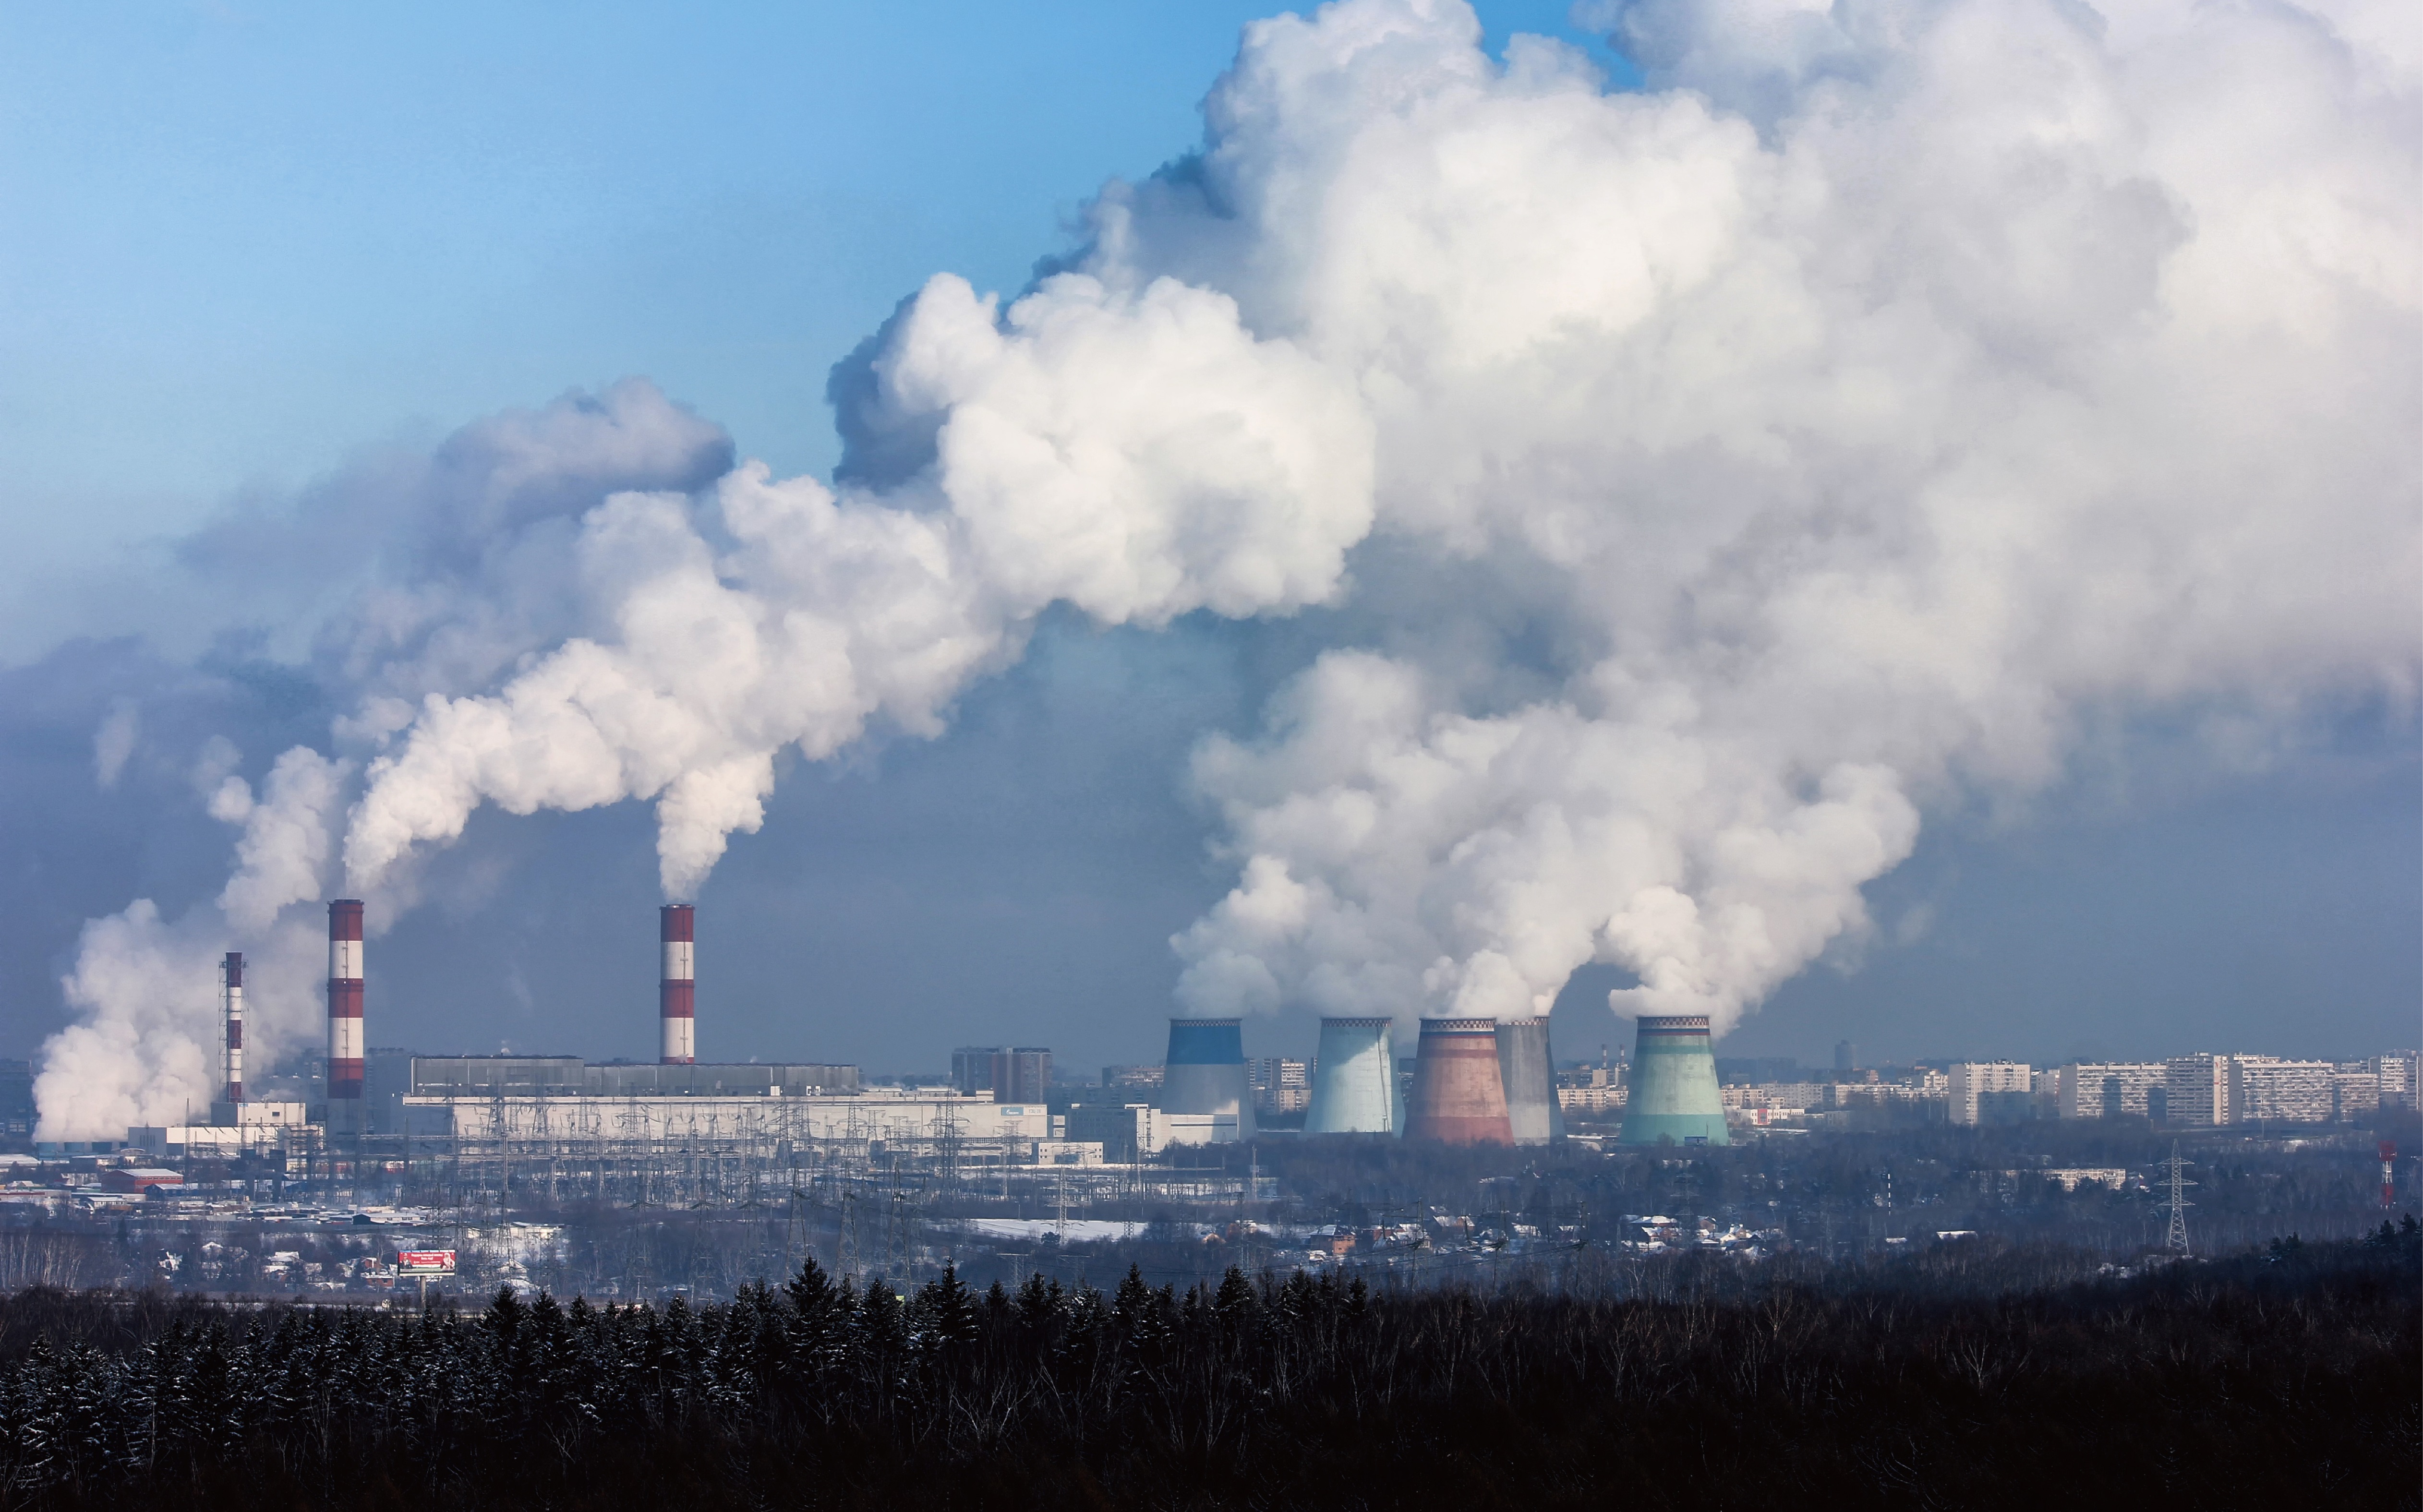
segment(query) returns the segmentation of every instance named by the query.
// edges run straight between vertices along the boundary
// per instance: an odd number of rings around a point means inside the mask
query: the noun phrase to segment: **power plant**
[[[1322,1019],[1313,1085],[1305,1126],[1307,1134],[1401,1134],[1405,1125],[1396,1071],[1392,1020],[1386,1017],[1332,1017]]]
[[[1497,1020],[1488,1018],[1424,1018],[1421,1022],[1405,1133],[1407,1138],[1433,1140],[1451,1144],[1514,1143],[1499,1066]]]
[[[1512,1142],[1519,1145],[1543,1145],[1563,1136],[1563,1121],[1556,1092],[1548,1017],[1499,1020],[1496,1032],[1496,1048]]]
[[[1171,1017],[1160,1107],[1164,1120],[1182,1131],[1176,1142],[1227,1142],[1255,1137],[1254,1108],[1243,1047],[1241,1019],[1235,1018]]]
[[[1731,1143],[1712,1049],[1709,1018],[1705,1016],[1642,1016],[1638,1022],[1637,1044],[1621,1139],[1624,1144],[1726,1144]]]

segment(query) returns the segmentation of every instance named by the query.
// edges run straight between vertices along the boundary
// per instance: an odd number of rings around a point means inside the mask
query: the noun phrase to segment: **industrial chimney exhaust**
[[[689,905],[665,905],[660,911],[661,973],[660,982],[661,1064],[690,1064],[695,1063],[694,1014],[694,907]]]
[[[364,904],[358,900],[336,900],[329,904],[329,958],[326,1082],[327,1126],[331,1133],[362,1133],[364,1050],[363,1017],[364,991],[363,935]]]
[[[241,1105],[245,1100],[243,1057],[244,988],[243,984],[244,956],[241,953],[230,952],[225,955],[222,965],[223,987],[223,1100],[230,1106]]]

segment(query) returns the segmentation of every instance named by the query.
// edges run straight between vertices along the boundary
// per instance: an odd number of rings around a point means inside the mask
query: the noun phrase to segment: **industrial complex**
[[[756,1205],[788,1192],[841,1202],[855,1188],[967,1189],[1060,1214],[1105,1200],[1249,1201],[1258,1189],[1254,1142],[1271,1133],[1519,1148],[1560,1142],[1576,1119],[1593,1146],[1727,1146],[1752,1133],[2142,1116],[2172,1126],[2340,1122],[2415,1101],[2414,1052],[2349,1064],[2218,1053],[2046,1069],[2005,1061],[1906,1068],[1888,1079],[1854,1069],[1847,1043],[1826,1080],[1782,1076],[1719,1075],[1706,1016],[1642,1016],[1629,1060],[1558,1066],[1547,1018],[1421,1017],[1411,1047],[1387,1016],[1324,1017],[1310,1061],[1249,1061],[1240,1018],[1172,1016],[1161,1065],[1109,1068],[1082,1090],[1055,1083],[1048,1047],[962,1047],[946,1083],[870,1086],[851,1064],[699,1061],[696,911],[678,904],[659,911],[659,1059],[652,1064],[534,1055],[432,1055],[370,1047],[362,903],[329,903],[325,1079],[303,1096],[246,1075],[245,957],[230,952],[220,966],[222,1084],[205,1123],[129,1127],[125,1154],[166,1172],[214,1163],[229,1174],[445,1193],[447,1201],[503,1201],[508,1193],[644,1205]]]

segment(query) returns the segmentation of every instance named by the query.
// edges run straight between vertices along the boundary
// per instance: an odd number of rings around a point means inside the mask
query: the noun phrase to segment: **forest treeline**
[[[1130,1276],[1108,1292],[1043,1279],[975,1293],[951,1274],[913,1290],[838,1283],[811,1262],[783,1286],[751,1286],[727,1303],[605,1307],[502,1294],[483,1311],[233,1306],[149,1294],[22,1292],[0,1303],[0,1505],[348,1508],[893,1507],[1705,1507],[1781,1495],[1888,1507],[2041,1507],[2048,1493],[2188,1498],[2191,1504],[2415,1505],[2423,1444],[2423,1235],[2411,1220],[2363,1243],[2297,1245],[2116,1280],[2010,1289],[1990,1284],[1994,1257],[1827,1282],[1685,1262],[1651,1299],[1538,1291],[1376,1290],[1333,1276],[1229,1274],[1182,1293]]]

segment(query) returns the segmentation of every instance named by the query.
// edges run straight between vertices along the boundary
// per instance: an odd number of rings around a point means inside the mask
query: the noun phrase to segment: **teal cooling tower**
[[[1305,1133],[1400,1134],[1404,1121],[1397,1092],[1392,1020],[1386,1017],[1323,1017],[1321,1027],[1316,1074],[1305,1127]]]
[[[1654,1145],[1670,1138],[1675,1144],[1729,1144],[1730,1141],[1714,1063],[1708,1017],[1704,1016],[1642,1016],[1638,1022],[1638,1041],[1627,1090],[1622,1143]]]

